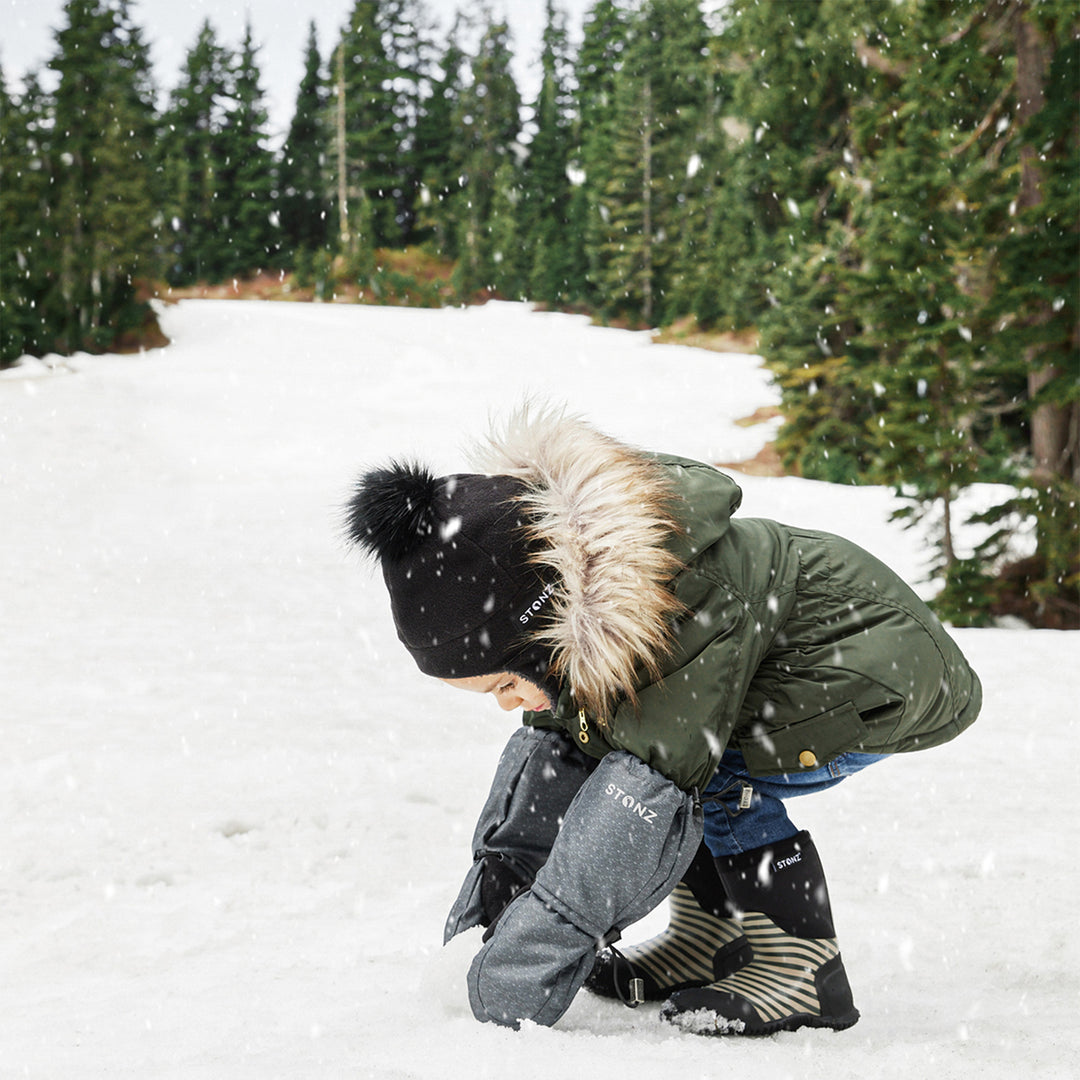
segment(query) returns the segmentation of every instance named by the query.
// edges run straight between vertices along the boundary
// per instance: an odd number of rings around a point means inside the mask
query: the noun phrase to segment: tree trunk
[[[946,572],[955,564],[956,560],[952,514],[954,493],[948,489],[942,496],[943,510],[942,531],[942,555]]]
[[[1077,436],[1075,410],[1049,401],[1034,407],[1031,417],[1031,449],[1034,461],[1034,477],[1046,479],[1053,476],[1075,476],[1078,466],[1075,442]],[[1027,16],[1029,6],[1026,0],[1020,0],[1017,27],[1017,121],[1021,126],[1038,113],[1045,104],[1044,88],[1050,52],[1038,28]],[[1036,148],[1028,143],[1020,147],[1021,175],[1017,211],[1021,213],[1042,204],[1042,176]],[[1062,374],[1059,368],[1041,363],[1042,345],[1035,344],[1025,350],[1029,397],[1033,399],[1043,387]],[[1045,324],[1051,320],[1053,314],[1049,304],[1044,302],[1029,314],[1028,321],[1031,325]]]
[[[642,185],[643,215],[643,290],[642,312],[645,323],[651,326],[653,313],[652,266],[652,140],[653,122],[651,80],[647,74],[643,86],[644,114],[642,133],[643,179]]]
[[[337,103],[336,118],[336,142],[338,170],[339,233],[342,250],[348,254],[350,248],[349,227],[348,223],[346,142],[345,135],[345,90],[344,67],[344,41],[339,46],[337,55],[336,90]]]

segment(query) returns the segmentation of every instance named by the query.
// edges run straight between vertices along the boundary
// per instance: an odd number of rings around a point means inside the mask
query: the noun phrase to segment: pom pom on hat
[[[389,466],[371,470],[358,480],[353,496],[346,508],[346,532],[349,541],[380,560],[396,561],[414,552],[436,529],[436,512],[434,504],[438,485],[435,477],[426,467],[416,464],[391,462]]]

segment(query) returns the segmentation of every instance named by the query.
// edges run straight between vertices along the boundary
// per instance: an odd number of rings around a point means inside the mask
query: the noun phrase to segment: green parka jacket
[[[742,501],[738,484],[711,466],[678,457],[637,453],[573,420],[551,416],[508,432],[485,463],[490,471],[511,472],[529,484],[528,504],[549,554],[545,561],[562,582],[552,612],[533,635],[553,648],[564,688],[554,711],[526,714],[526,724],[564,729],[583,751],[598,758],[616,748],[629,751],[687,791],[707,786],[726,747],[741,751],[753,776],[817,769],[845,751],[885,754],[935,746],[950,740],[974,721],[981,705],[981,685],[956,644],[921,600],[892,570],[858,546],[835,535],[786,526],[770,520],[732,517]]]

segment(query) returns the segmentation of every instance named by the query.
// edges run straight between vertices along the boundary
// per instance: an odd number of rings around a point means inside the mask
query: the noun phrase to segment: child
[[[822,866],[811,837],[791,824],[783,800],[828,787],[885,756],[940,745],[971,725],[980,709],[980,684],[957,647],[918,597],[883,563],[839,536],[736,516],[742,492],[730,478],[709,466],[675,456],[638,452],[559,412],[524,409],[491,441],[476,473],[436,478],[422,467],[395,464],[363,474],[347,509],[349,538],[380,560],[399,637],[424,672],[460,689],[492,694],[504,709],[524,709],[524,723],[505,749],[474,837],[474,862],[447,924],[446,938],[477,924],[489,927],[467,979],[476,1018],[516,1026],[521,1019],[553,1025],[582,986],[629,1001],[662,1000],[661,1018],[696,1033],[757,1035],[809,1026],[845,1029],[858,1020],[837,943]],[[622,954],[610,947],[621,931],[670,894],[670,926],[659,936]]]

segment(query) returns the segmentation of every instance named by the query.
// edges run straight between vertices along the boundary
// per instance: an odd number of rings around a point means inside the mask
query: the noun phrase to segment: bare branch
[[[1016,84],[1013,79],[1001,92],[984,117],[964,142],[952,148],[949,152],[952,157],[959,156],[968,150],[985,132],[995,120],[1012,93]]]
[[[858,58],[864,65],[891,77],[899,79],[904,77],[909,71],[911,66],[910,62],[893,60],[887,57],[878,49],[867,42],[866,38],[860,35],[854,40],[854,50]]]

